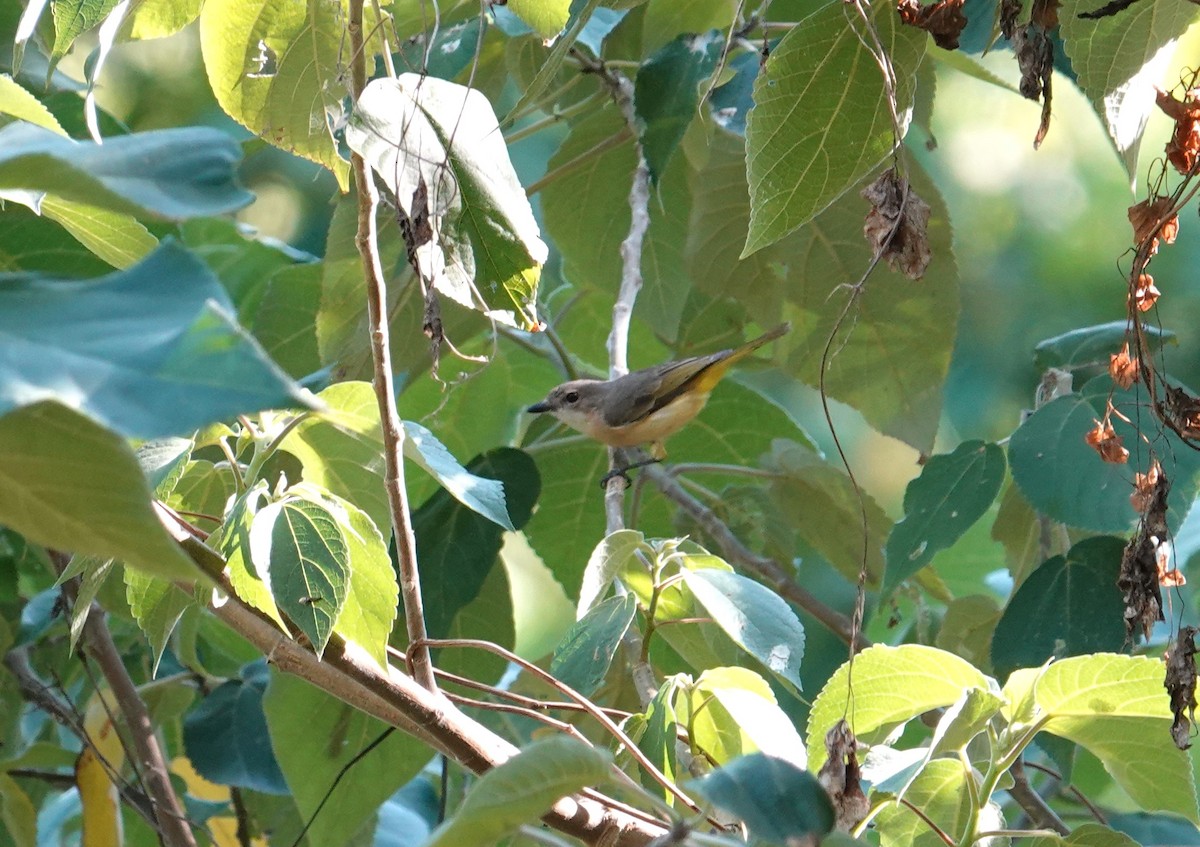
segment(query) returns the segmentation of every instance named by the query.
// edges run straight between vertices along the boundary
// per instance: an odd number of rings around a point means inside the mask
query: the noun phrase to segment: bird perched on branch
[[[664,460],[666,456],[664,440],[682,428],[702,410],[715,386],[735,363],[790,330],[790,324],[785,323],[740,346],[707,355],[688,358],[642,369],[611,380],[583,379],[569,381],[552,389],[544,400],[527,408],[530,413],[549,413],[574,429],[611,447],[625,448],[650,444],[650,458],[612,471],[602,479],[602,485],[614,476],[624,476],[626,471]]]

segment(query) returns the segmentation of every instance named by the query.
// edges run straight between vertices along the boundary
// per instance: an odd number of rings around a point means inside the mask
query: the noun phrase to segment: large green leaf
[[[1072,370],[1080,368],[1108,365],[1110,355],[1116,354],[1128,339],[1130,328],[1127,321],[1121,320],[1072,330],[1039,342],[1034,349],[1034,365],[1040,372],[1052,367]],[[1178,344],[1176,332],[1150,324],[1146,324],[1140,329],[1149,347],[1157,350],[1167,343]]]
[[[383,801],[420,772],[432,755],[428,747],[405,733],[396,731],[304,681],[286,674],[272,673],[263,701],[270,742],[301,816],[313,822],[308,834],[309,844],[325,847],[339,847],[356,834],[375,812]],[[386,731],[390,735],[351,766],[351,762]],[[324,800],[325,807],[313,818],[317,808]]]
[[[215,783],[277,794],[285,794],[288,788],[272,748],[264,712],[264,693],[267,689],[269,671],[264,660],[242,667],[238,678],[225,681],[198,703],[185,717],[183,723],[183,740],[189,759],[200,775]]]
[[[667,163],[681,141],[688,127],[697,115],[700,96],[699,85],[711,76],[724,47],[724,37],[717,29],[697,35],[687,34],[678,36],[646,59],[638,70],[635,83],[635,112],[641,122],[640,139],[652,182],[657,183],[666,169]]]
[[[0,522],[35,543],[79,554],[118,559],[156,575],[172,579],[196,580],[201,571],[183,554],[163,528],[151,503],[151,492],[133,453],[123,439],[67,407],[48,401],[27,405],[0,418]]]
[[[899,584],[929,563],[937,552],[950,546],[986,513],[997,495],[1004,480],[1006,467],[1004,453],[997,445],[969,440],[960,445],[952,453],[934,456],[925,464],[920,476],[908,485],[904,499],[905,518],[895,525],[888,539],[886,551],[887,568],[883,582],[883,596],[888,596]]]
[[[130,8],[126,24],[130,38],[135,40],[161,38],[175,34],[197,18],[203,4],[203,0],[142,0]]]
[[[346,2],[303,2],[275,3],[264,0],[213,0],[204,4],[200,17],[200,36],[205,68],[214,95],[224,111],[252,132],[270,143],[331,169],[343,191],[348,187],[348,163],[340,157],[331,127],[343,113],[347,69]]]
[[[1138,155],[1146,122],[1155,105],[1155,86],[1163,83],[1177,40],[1197,17],[1197,11],[1189,4],[1154,3],[1134,4],[1113,15],[1098,19],[1080,19],[1078,13],[1092,11],[1105,4],[1089,0],[1064,0],[1057,14],[1063,43],[1079,86],[1092,102],[1131,178],[1135,178]]]
[[[682,571],[686,584],[705,611],[730,638],[771,672],[799,690],[802,686],[799,671],[805,644],[804,629],[792,608],[773,591],[747,577],[731,572],[710,568]]]
[[[125,435],[147,437],[186,433],[210,422],[266,408],[307,404],[308,400],[230,317],[228,299],[206,268],[183,248],[168,242],[132,269],[87,282],[25,274],[0,277],[0,336],[11,350],[0,368],[0,413],[50,397],[77,408]]]
[[[485,847],[522,824],[534,822],[560,798],[584,788],[606,781],[611,764],[607,753],[570,737],[559,735],[536,742],[523,749],[518,755],[488,772],[474,785],[454,816],[434,832],[426,847]]]
[[[195,604],[192,598],[170,581],[153,577],[134,569],[126,568],[123,573],[126,589],[126,599],[135,620],[150,644],[152,657],[151,676],[155,675],[170,636],[183,613]]]
[[[438,290],[465,306],[495,312],[500,306],[497,286],[506,291],[522,328],[537,327],[536,304],[537,283],[548,252],[528,201],[512,166],[492,106],[480,92],[443,80],[416,74],[403,74],[397,79],[378,79],[369,84],[358,101],[346,132],[348,145],[366,159],[409,215],[429,214],[433,240],[416,248],[422,271]],[[427,206],[423,210],[412,206],[420,185],[427,191]]]
[[[336,622],[336,630],[348,639],[357,643],[385,669],[388,663],[386,649],[398,609],[399,587],[384,538],[366,513],[347,501],[337,500],[349,521],[342,528],[348,547],[351,572],[349,590],[341,613]]]
[[[812,773],[786,761],[761,753],[755,753],[740,758],[688,786],[717,807],[743,820],[753,837],[776,843],[814,843],[834,827],[835,815],[827,793]]]
[[[350,552],[343,526],[349,521],[340,519],[324,504],[298,497],[288,497],[263,508],[255,514],[250,530],[250,543],[252,558],[259,572],[268,574],[270,592],[279,609],[293,621],[309,639],[318,657],[322,654],[345,603],[350,581]]]
[[[93,28],[106,18],[119,4],[121,0],[59,0],[52,5],[55,35],[51,56],[52,62],[56,62],[65,56],[76,39]]]
[[[40,208],[43,215],[58,222],[82,244],[114,267],[121,269],[128,268],[151,252],[159,242],[135,217],[89,204],[50,195],[41,199]]]
[[[771,491],[800,537],[814,548],[848,579],[856,580],[863,563],[863,511],[865,507],[867,523],[866,565],[868,580],[875,585],[884,570],[883,551],[884,543],[891,528],[891,522],[878,504],[864,490],[856,493],[846,473],[812,451],[796,443],[779,440],[773,446],[767,465],[781,475],[771,483]]]
[[[6,206],[3,215],[4,224],[0,229],[0,272],[41,271],[64,277],[82,278],[104,275],[113,267],[98,257],[56,223],[26,207],[13,203]]]
[[[855,658],[853,668],[853,689],[851,694],[849,664],[843,664],[832,676],[814,703],[809,718],[807,737],[810,770],[818,770],[826,760],[825,735],[846,713],[847,703],[852,702],[851,728],[858,738],[869,744],[881,741],[896,727],[928,711],[953,704],[970,688],[994,690],[995,683],[961,658],[931,647],[912,644],[899,647],[876,645],[862,652]]]
[[[1143,810],[1173,812],[1200,824],[1192,766],[1186,753],[1176,748],[1169,734],[1173,718],[1163,688],[1163,662],[1157,658],[1104,654],[1068,658],[1050,665],[1034,684],[1033,701],[1042,712],[1044,730],[1074,741],[1098,757],[1109,773]]]
[[[946,843],[938,834],[932,831],[926,821],[931,819],[943,831],[956,840],[968,840],[964,829],[972,813],[970,795],[965,783],[966,778],[973,778],[960,762],[950,759],[938,759],[928,763],[905,793],[905,805],[888,805],[879,815],[877,821],[881,847],[932,847]],[[994,813],[976,822],[1001,823]],[[921,816],[910,809],[908,803],[920,810]],[[986,829],[997,829],[1001,826],[987,826]]]
[[[1001,679],[1017,668],[1039,666],[1049,659],[1120,649],[1125,642],[1124,605],[1116,582],[1126,541],[1110,536],[1086,538],[1073,546],[1066,556],[1056,556],[1043,563],[1016,590],[996,627],[990,655],[997,674]]]
[[[1135,472],[1145,472],[1152,460],[1136,429],[1113,415],[1112,424],[1131,455],[1127,464],[1106,463],[1085,441],[1085,435],[1097,425],[1112,382],[1104,375],[1086,385],[1083,393],[1061,397],[1041,407],[1012,434],[1009,447],[1009,461],[1015,482],[1033,507],[1050,518],[1072,526],[1100,532],[1126,533],[1137,518],[1129,497]],[[1175,435],[1165,431],[1155,437],[1154,448],[1173,487],[1168,498],[1168,525],[1176,532],[1191,505],[1200,472],[1200,455],[1183,444]],[[1132,420],[1138,420],[1140,404],[1136,390],[1115,390],[1112,403]]]
[[[585,696],[590,696],[602,684],[622,638],[633,620],[638,604],[632,593],[610,598],[597,605],[575,623],[555,650],[550,670],[554,676]]]
[[[510,110],[506,119],[506,123],[512,120],[512,116],[523,114],[529,106],[537,101],[556,77],[567,55],[595,9],[600,5],[601,0],[573,0],[571,14],[564,32],[559,36],[546,56],[540,63],[539,70],[532,80],[526,85],[520,97]]]
[[[770,245],[808,221],[871,171],[896,144],[882,73],[866,44],[863,24],[843,5],[833,2],[824,4],[797,25],[774,46],[754,85],[755,106],[747,118],[747,166],[752,204],[750,225],[743,256]],[[903,26],[890,2],[875,2],[870,9],[874,28],[896,72],[897,109],[901,114],[913,104],[915,74],[926,49],[927,35],[916,28]]]
[[[502,527],[466,507],[443,488],[413,512],[413,525],[416,536],[427,631],[434,638],[445,637],[456,615],[478,596],[485,581],[497,562],[503,534]],[[514,525],[519,528],[527,521],[538,498],[540,486],[536,467],[525,453],[509,448],[500,448],[477,458],[468,465],[468,471],[478,476],[502,480],[509,495],[508,506]]]
[[[691,713],[688,723],[690,740],[720,766],[739,756],[760,751],[803,768],[807,763],[807,755],[803,740],[788,717],[779,706],[767,681],[751,670],[739,667],[715,667],[701,673],[691,691]]]
[[[67,135],[52,113],[30,92],[8,74],[0,74],[0,114],[7,115],[37,125],[61,135]]]
[[[227,212],[243,207],[254,198],[236,182],[236,170],[242,154],[237,144],[225,133],[206,127],[158,130],[108,138],[103,145],[73,141],[44,128],[20,121],[0,129],[0,189],[42,192],[116,212],[134,213],[145,212],[169,219],[183,219]]]

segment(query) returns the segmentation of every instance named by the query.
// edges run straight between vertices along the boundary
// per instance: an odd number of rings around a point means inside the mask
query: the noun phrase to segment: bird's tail
[[[762,346],[783,336],[792,330],[790,322],[785,322],[768,331],[762,335],[733,350],[728,359],[730,364],[750,354]]]

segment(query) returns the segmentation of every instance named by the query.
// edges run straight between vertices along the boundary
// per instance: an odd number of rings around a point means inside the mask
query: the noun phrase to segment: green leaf
[[[349,520],[342,528],[348,548],[351,573],[349,591],[335,628],[342,635],[360,645],[383,668],[387,668],[387,644],[396,618],[399,600],[399,588],[385,539],[366,513],[344,499],[332,498]]]
[[[12,778],[4,773],[0,773],[0,819],[6,832],[12,840],[14,847],[34,847],[37,843],[37,810],[30,798]]]
[[[152,577],[127,567],[123,573],[126,589],[126,599],[136,622],[150,643],[152,653],[151,676],[155,676],[169,638],[183,613],[194,604],[192,598],[169,581]]]
[[[64,406],[46,401],[23,407],[0,418],[0,523],[23,534],[29,541],[49,547],[102,558],[115,558],[163,578],[195,580],[201,573],[164,530],[151,504],[151,494],[135,457],[123,439]]]
[[[591,696],[602,684],[622,638],[633,620],[637,607],[637,602],[632,593],[610,598],[597,605],[575,623],[555,650],[550,672],[561,681],[585,696]]]
[[[929,749],[929,761],[944,753],[963,750],[971,740],[984,730],[991,719],[1000,709],[1003,704],[1003,698],[993,691],[974,688],[966,691],[954,704],[947,708],[936,728]]]
[[[636,113],[641,123],[640,138],[652,182],[656,184],[666,169],[667,163],[682,139],[693,118],[698,115],[699,85],[711,76],[724,49],[724,35],[715,29],[700,35],[680,35],[657,51],[643,62],[636,75],[634,100]]]
[[[762,677],[750,670],[738,667],[718,667],[704,670],[696,681],[691,693],[691,716],[688,722],[689,736],[693,744],[701,749],[719,766],[739,756],[761,751],[802,768],[806,765],[807,756],[803,741],[790,720],[779,706],[769,685]]]
[[[545,41],[549,41],[559,34],[567,26],[570,16],[571,0],[509,0],[507,6],[509,10],[527,24]]]
[[[307,635],[317,655],[321,656],[345,603],[350,577],[350,552],[343,527],[349,520],[338,516],[325,504],[298,497],[289,497],[260,509],[255,516],[250,529],[250,546],[257,570],[268,575],[271,594],[280,610]]]
[[[247,326],[271,358],[292,377],[299,379],[317,371],[321,366],[315,331],[315,324],[320,298],[321,266],[319,262],[286,267],[271,275],[267,280],[257,313]]]
[[[0,129],[0,190],[16,189],[53,194],[61,198],[117,212],[130,213],[146,212],[165,218],[179,220],[234,211],[252,202],[253,196],[238,185],[235,174],[241,157],[240,147],[225,133],[206,127],[159,130],[111,137],[103,145],[70,140],[44,128],[18,121]]]
[[[265,660],[244,666],[237,678],[222,683],[185,715],[183,722],[183,741],[188,757],[199,775],[217,784],[241,787],[272,794],[285,794],[289,789],[272,748],[264,706],[264,693],[267,689],[268,673]]]
[[[799,536],[811,545],[840,572],[852,580],[856,580],[862,563],[862,507],[847,476],[810,450],[792,442],[777,440],[766,465],[782,475],[771,483],[772,494],[787,512]],[[866,492],[862,492],[868,520],[867,571],[869,580],[876,584],[883,571],[883,545],[892,524],[883,511]]]
[[[1103,654],[1067,658],[1050,665],[1036,681],[1033,698],[1042,715],[1042,729],[1078,743],[1099,758],[1111,776],[1143,810],[1173,812],[1200,823],[1193,774],[1188,755],[1175,747],[1170,735],[1172,716],[1163,688],[1163,663],[1156,658]]]
[[[222,524],[209,539],[209,543],[226,561],[225,574],[236,594],[242,601],[272,618],[285,633],[289,630],[279,611],[271,591],[268,561],[255,560],[251,539],[252,525],[267,494],[267,481],[261,480],[234,500]]]
[[[1086,538],[1074,545],[1065,556],[1056,556],[1046,561],[1025,580],[1011,598],[996,628],[992,644],[991,659],[998,675],[1001,679],[1017,668],[1040,666],[1049,659],[1122,649],[1126,639],[1122,596],[1116,585],[1125,543],[1123,539],[1107,536]]]
[[[687,677],[675,675],[664,680],[654,697],[647,706],[644,715],[635,715],[630,720],[635,722],[630,728],[635,728],[640,724],[640,732],[632,732],[631,736],[647,759],[670,781],[677,782],[680,775],[676,752],[678,741],[680,720],[675,707],[676,696]],[[643,768],[638,768],[638,775],[643,787],[669,804],[676,802],[676,797]]]
[[[223,110],[252,133],[281,148],[328,168],[335,176],[342,191],[349,187],[348,164],[339,154],[331,129],[344,113],[341,100],[345,92],[346,2],[274,4],[265,0],[211,0],[205,3],[200,14],[200,37],[205,69],[215,97]],[[363,21],[368,34],[373,32],[374,21]]]
[[[947,605],[935,642],[938,648],[960,656],[985,671],[990,670],[991,641],[1001,613],[994,596],[975,594],[956,598]]]
[[[518,100],[509,111],[504,123],[509,124],[514,116],[524,114],[528,107],[538,100],[552,81],[556,78],[565,58],[594,11],[601,4],[601,0],[576,0],[571,4],[574,8],[565,30],[557,39],[548,54],[541,63],[539,71],[528,84]]]
[[[265,408],[309,403],[297,385],[280,372],[228,314],[229,300],[205,267],[182,247],[168,242],[132,269],[89,281],[54,279],[32,274],[0,276],[0,337],[6,337],[12,349],[7,366],[0,371],[0,413],[50,397],[81,409],[94,419],[128,436],[153,437],[188,432],[213,421]]]
[[[1024,497],[1018,487],[1010,480],[1005,488],[990,536],[1003,545],[1008,568],[1014,582],[1014,587],[1018,587],[1041,561],[1041,525],[1037,513]]]
[[[848,21],[844,9],[835,3],[822,5],[775,44],[754,85],[755,106],[747,118],[747,162],[752,212],[743,257],[773,243],[811,219],[871,171],[891,151],[894,143],[892,120],[880,70],[863,42],[860,21]],[[872,25],[896,71],[898,110],[901,114],[912,105],[914,76],[928,41],[921,30],[901,25],[892,4],[878,1],[871,6]]]
[[[1034,509],[1062,523],[1099,532],[1126,533],[1137,518],[1129,499],[1135,472],[1145,472],[1152,462],[1135,428],[1114,415],[1112,421],[1115,430],[1131,453],[1128,464],[1107,464],[1084,440],[1087,431],[1094,429],[1113,385],[1106,374],[1086,384],[1083,395],[1074,394],[1056,399],[1037,410],[1013,433],[1009,447],[1009,461],[1015,481]],[[1173,485],[1168,500],[1168,524],[1173,532],[1177,532],[1196,494],[1200,457],[1172,434],[1164,431],[1153,444]],[[1111,396],[1116,408],[1135,421],[1141,405],[1136,390],[1117,390]]]
[[[175,34],[198,18],[204,0],[141,0],[130,8],[126,24],[129,38],[136,40],[162,38]]]
[[[430,749],[417,739],[392,729],[295,676],[273,672],[263,701],[270,741],[302,818],[312,821],[307,842],[324,847],[340,847],[358,833],[387,797],[418,774],[431,757]],[[359,760],[353,761],[386,732],[388,736]],[[316,814],[317,806],[326,800],[322,814]]]
[[[105,19],[114,8],[119,5],[119,0],[57,0],[51,5],[53,12],[55,38],[50,60],[55,63],[66,55],[77,38],[92,29]]]
[[[407,421],[403,423],[405,431],[405,455],[432,476],[459,502],[501,527],[510,530],[516,529],[507,511],[503,482],[484,478],[471,474],[461,465],[429,430],[418,424]]]
[[[0,74],[0,114],[8,115],[14,118],[34,124],[63,136],[67,135],[51,112],[32,94],[17,82],[8,74]]]
[[[1043,836],[1032,839],[1029,843],[1029,847],[1096,847],[1140,847],[1140,843],[1128,835],[1097,823],[1085,823],[1074,828],[1067,837],[1053,836]],[[1192,835],[1193,830],[1187,834]]]
[[[114,561],[110,559],[101,560],[90,557],[82,557],[83,564],[77,598],[70,614],[69,649],[73,653],[76,649],[93,602],[97,596],[111,571]],[[75,557],[70,564],[75,564],[79,557]]]
[[[1107,367],[1110,355],[1116,354],[1128,339],[1129,325],[1123,320],[1076,329],[1041,341],[1034,347],[1034,367],[1040,371],[1053,367],[1071,370],[1096,366]],[[1154,350],[1160,350],[1167,343],[1178,344],[1175,332],[1152,325],[1145,325],[1142,330],[1148,345]]]
[[[875,645],[860,653],[855,659],[853,669],[853,691],[851,696],[849,664],[843,664],[828,681],[814,703],[809,718],[807,737],[810,770],[817,771],[826,760],[825,734],[844,716],[848,697],[853,696],[854,706],[852,728],[858,738],[869,745],[880,742],[896,727],[928,711],[953,704],[970,688],[993,691],[996,683],[962,659],[931,647],[912,644],[898,647]]]
[[[698,570],[683,570],[684,581],[704,609],[730,638],[771,672],[800,691],[802,687],[799,671],[804,652],[804,629],[792,608],[773,591],[753,580],[735,573],[706,568]]]
[[[50,195],[43,198],[40,204],[41,211],[46,217],[58,222],[79,242],[112,266],[121,269],[130,267],[153,251],[159,242],[135,217],[95,206]]]
[[[432,638],[444,637],[457,613],[475,598],[496,563],[504,532],[500,526],[466,507],[442,488],[412,513],[417,544],[422,591],[425,600],[426,628]],[[468,469],[474,475],[503,480],[510,495],[508,507],[515,526],[519,528],[528,520],[539,494],[540,484],[536,467],[526,453],[509,448],[501,448],[478,457],[469,464]]]
[[[815,843],[819,838],[833,829],[835,817],[828,795],[813,774],[783,760],[761,753],[755,753],[740,758],[700,780],[689,783],[688,788],[701,795],[715,806],[743,820],[753,837],[778,843]]]
[[[642,53],[647,56],[680,35],[703,33],[713,29],[727,31],[734,19],[736,4],[726,0],[691,0],[685,3],[658,0],[646,4],[642,22]]]
[[[110,271],[112,267],[84,247],[58,224],[24,206],[11,202],[5,209],[3,215],[4,225],[0,229],[0,264],[6,272],[37,271],[52,273],[57,276],[81,278],[101,275]]]
[[[905,518],[895,525],[888,539],[886,550],[887,568],[884,575],[882,597],[886,598],[901,583],[929,563],[937,552],[951,546],[978,520],[985,514],[998,494],[1005,477],[1006,465],[1003,451],[997,445],[976,441],[961,443],[952,453],[930,457],[919,476],[907,486],[904,499]]]
[[[544,813],[560,798],[586,787],[607,781],[611,764],[609,756],[603,751],[567,736],[555,736],[531,744],[514,757],[484,774],[472,788],[453,817],[435,831],[425,847],[485,847],[522,824],[533,822]]]
[[[645,536],[636,530],[620,529],[606,536],[596,547],[589,558],[582,577],[577,607],[577,620],[581,620],[598,602],[604,596],[616,575],[629,563],[638,550],[645,547]]]
[[[419,214],[413,205],[415,191],[423,184],[428,192],[427,210],[434,233],[432,241],[417,248],[422,269],[438,290],[462,305],[493,312],[501,306],[494,293],[499,285],[507,292],[516,313],[512,320],[527,329],[538,326],[535,289],[548,253],[530,205],[512,166],[492,106],[480,92],[454,83],[417,74],[403,74],[397,79],[376,79],[368,85],[358,101],[346,131],[348,145],[366,159],[410,215]]]
[[[1188,5],[1166,4],[1135,4],[1117,14],[1098,19],[1079,19],[1079,12],[1092,11],[1102,5],[1091,0],[1065,0],[1058,12],[1063,43],[1079,86],[1091,102],[1114,144],[1131,178],[1135,178],[1138,154],[1147,119],[1155,106],[1154,86],[1161,83],[1172,60],[1176,41],[1197,17],[1197,11]]]
[[[956,842],[965,836],[964,831],[971,815],[970,795],[965,784],[968,775],[960,761],[949,759],[937,759],[929,763],[916,778],[904,796],[907,803],[919,809],[925,818],[932,821]],[[906,806],[889,803],[876,819],[881,847],[932,847],[946,844],[918,814]],[[997,829],[1004,827],[997,808],[990,804],[980,816],[979,829]]]

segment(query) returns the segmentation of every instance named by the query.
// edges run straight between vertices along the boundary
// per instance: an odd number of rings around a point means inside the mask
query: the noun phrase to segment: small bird
[[[767,343],[789,332],[791,324],[785,323],[740,346],[703,356],[692,357],[639,370],[611,380],[583,379],[569,381],[552,389],[544,400],[527,408],[530,413],[550,413],[572,428],[611,447],[627,448],[645,444],[651,444],[651,458],[610,472],[601,481],[602,485],[614,476],[625,476],[625,471],[661,461],[667,456],[663,441],[686,425],[703,409],[713,389],[733,364]]]

